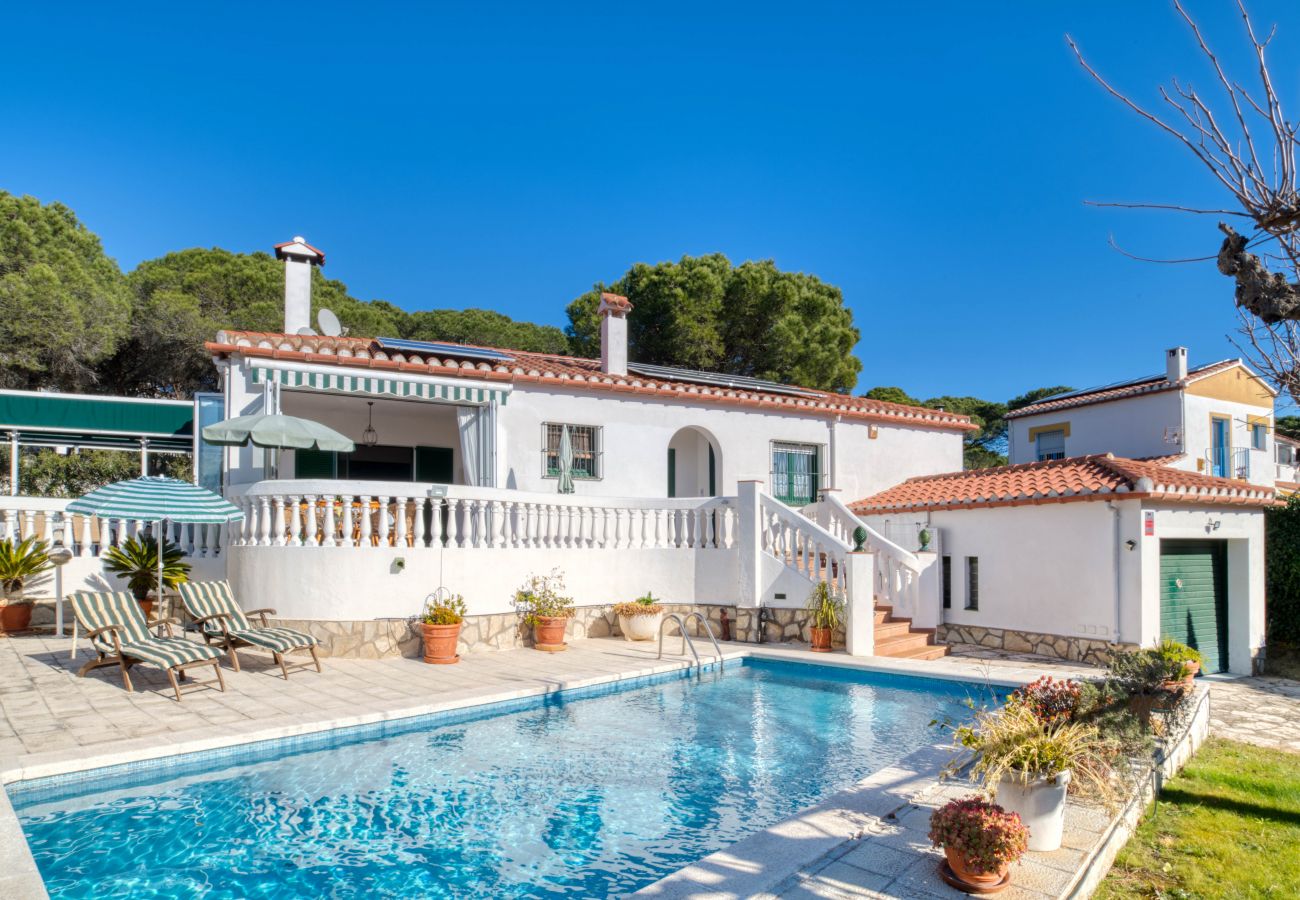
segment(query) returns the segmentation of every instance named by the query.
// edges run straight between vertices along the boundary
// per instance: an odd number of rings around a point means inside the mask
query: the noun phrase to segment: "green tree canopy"
[[[71,210],[59,203],[43,205],[33,197],[17,197],[0,190],[0,385],[9,388],[93,389],[96,378],[93,367],[112,353],[127,335],[131,296],[117,264],[105,255],[99,239],[82,224]]]
[[[611,285],[599,284],[568,305],[570,345],[576,355],[599,355],[599,294],[605,290],[627,296],[636,309],[629,317],[629,358],[635,361],[757,377],[826,390],[849,391],[862,367],[852,350],[860,337],[840,290],[809,274],[781,272],[771,260],[734,265],[721,253],[652,265],[638,263]]]
[[[412,339],[446,341],[542,353],[568,354],[568,340],[561,328],[517,321],[497,312],[480,309],[453,310],[445,309],[407,313],[400,336]]]
[[[993,467],[1006,464],[1007,435],[1008,431],[1007,413],[1052,395],[1071,390],[1065,386],[1044,387],[1027,392],[1006,402],[991,401],[971,396],[941,396],[922,400],[912,396],[898,386],[879,386],[869,390],[862,396],[873,399],[947,411],[969,416],[979,426],[979,431],[967,433],[964,439],[964,466],[968,469]]]
[[[1276,432],[1300,441],[1300,415],[1278,416],[1275,421],[1275,428]]]

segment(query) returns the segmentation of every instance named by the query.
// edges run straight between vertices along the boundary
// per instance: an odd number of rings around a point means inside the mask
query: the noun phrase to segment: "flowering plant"
[[[525,623],[531,627],[536,625],[539,618],[574,617],[575,608],[572,598],[565,596],[561,593],[564,589],[563,576],[558,568],[549,575],[533,575],[517,590],[511,602],[513,606],[523,614]]]
[[[1018,814],[1006,812],[1003,808],[977,795],[951,801],[931,814],[929,838],[935,847],[942,846],[961,856],[971,873],[981,875],[1001,872],[1013,862],[1018,861],[1027,849],[1028,830],[1022,823]]]
[[[632,601],[615,604],[613,610],[616,615],[629,617],[657,615],[663,612],[663,607],[655,597],[649,591],[647,594]]]
[[[1080,686],[1071,680],[1056,680],[1048,676],[1044,676],[1016,690],[1008,697],[1007,705],[1023,707],[1031,712],[1042,724],[1049,725],[1073,720],[1079,708],[1081,700]]]
[[[466,606],[461,595],[444,596],[428,600],[425,611],[421,618],[422,623],[430,625],[454,625],[462,622],[467,612]]]

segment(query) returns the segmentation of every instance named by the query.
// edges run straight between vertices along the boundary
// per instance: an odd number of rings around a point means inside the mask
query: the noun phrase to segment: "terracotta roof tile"
[[[1033,404],[1008,412],[1006,418],[1010,419],[1047,412],[1178,389],[1203,378],[1242,364],[1241,359],[1230,359],[1189,370],[1188,377],[1178,382],[1169,382],[1165,375],[1152,376],[1118,384],[1079,391],[1057,399],[1048,398]]]
[[[633,374],[614,376],[602,372],[600,360],[495,348],[464,346],[468,349],[494,350],[511,356],[507,362],[460,358],[452,354],[421,354],[384,349],[370,338],[236,331],[222,331],[204,346],[216,356],[242,355],[246,357],[287,360],[359,368],[400,369],[443,377],[465,377],[522,384],[546,384],[568,389],[610,391],[777,410],[899,424],[950,431],[969,431],[977,429],[968,416],[877,400],[802,388],[800,395],[665,380]]]
[[[631,311],[633,306],[626,296],[616,294],[607,292],[601,292],[601,306],[611,308],[625,312]]]
[[[966,471],[914,478],[850,505],[855,512],[870,514],[903,511],[977,508],[1086,500],[1104,500],[1116,497],[1149,498],[1170,502],[1256,506],[1275,505],[1274,492],[1270,487],[1197,474],[1161,464],[1168,459],[1128,459],[1106,454]]]

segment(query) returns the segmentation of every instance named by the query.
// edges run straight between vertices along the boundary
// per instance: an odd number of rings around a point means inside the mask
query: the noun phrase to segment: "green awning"
[[[259,367],[255,365],[252,372],[254,384],[273,382],[289,388],[299,388],[336,393],[382,395],[396,398],[470,404],[485,404],[494,400],[504,406],[510,389],[473,381],[460,384],[452,382],[412,381],[349,373],[331,374],[314,371]]]
[[[190,402],[21,391],[0,391],[0,433],[18,432],[21,445],[63,445],[130,449],[139,446],[140,439],[147,438],[152,450],[192,451],[194,407]]]

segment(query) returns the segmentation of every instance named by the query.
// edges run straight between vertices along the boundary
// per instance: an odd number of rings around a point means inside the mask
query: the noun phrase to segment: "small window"
[[[1267,426],[1262,423],[1254,423],[1251,427],[1251,440],[1252,448],[1256,450],[1266,450],[1267,444]]]
[[[802,507],[817,500],[821,486],[821,445],[773,442],[771,446],[771,473],[772,493],[779,500],[791,506]]]
[[[1036,440],[1036,453],[1038,461],[1065,459],[1065,431],[1061,429],[1038,433]]]
[[[944,609],[950,609],[952,604],[952,575],[951,556],[943,555],[941,562],[942,596],[942,605]]]
[[[572,476],[576,479],[592,480],[603,477],[602,444],[603,436],[601,427],[558,423],[544,423],[543,428],[543,468],[545,477],[559,477],[559,453],[564,429],[568,428],[572,457]]]
[[[966,561],[967,591],[966,610],[979,610],[979,580],[978,557],[967,556]]]

